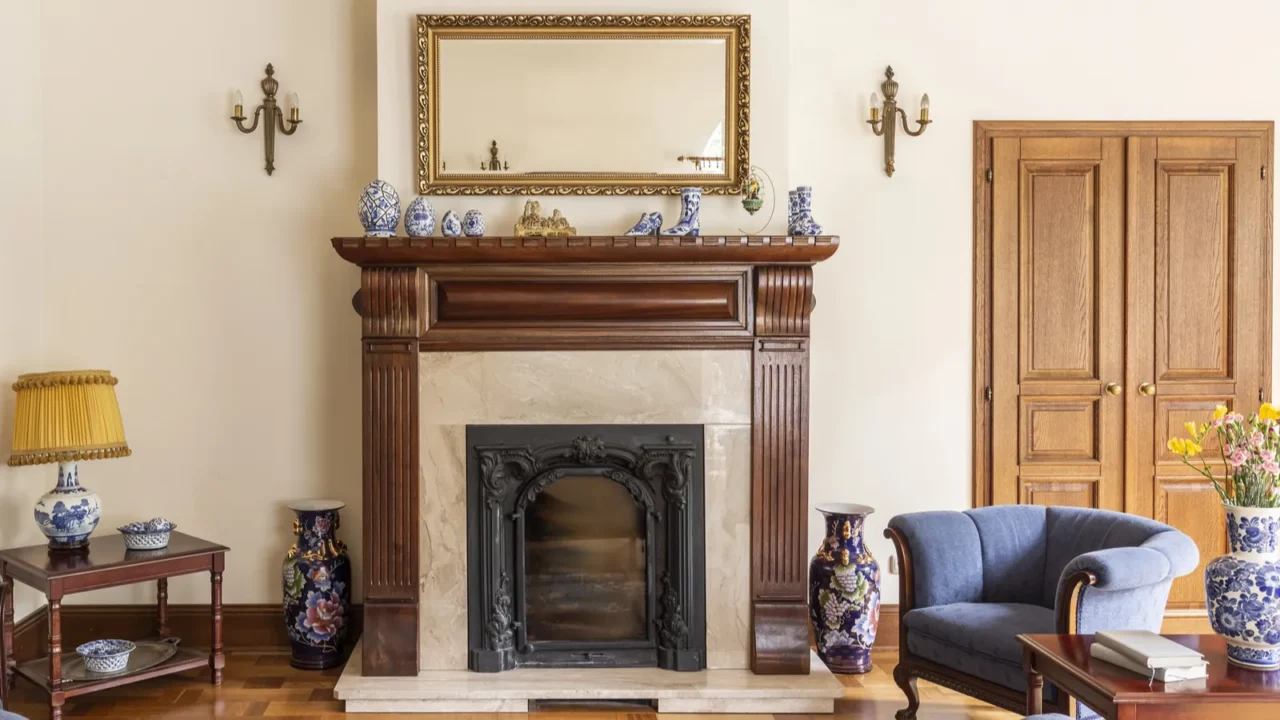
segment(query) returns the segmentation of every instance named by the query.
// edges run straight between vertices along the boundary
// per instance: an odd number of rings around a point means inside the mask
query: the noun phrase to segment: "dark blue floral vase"
[[[298,539],[290,549],[283,564],[284,617],[291,644],[291,665],[303,669],[323,669],[339,665],[344,659],[343,647],[350,609],[351,568],[346,546],[335,536],[340,523],[339,512],[344,503],[328,500],[313,500],[289,505],[295,513],[294,531]]]
[[[1210,561],[1205,570],[1205,582],[1209,616],[1213,630],[1227,641],[1228,662],[1247,668],[1269,670],[1280,668],[1280,508],[1264,508],[1225,506],[1231,553]]]
[[[866,673],[872,668],[871,653],[878,627],[881,594],[879,566],[864,544],[863,532],[865,517],[875,511],[866,505],[832,504],[817,507],[825,518],[826,536],[810,564],[810,614],[819,657],[834,673]]]

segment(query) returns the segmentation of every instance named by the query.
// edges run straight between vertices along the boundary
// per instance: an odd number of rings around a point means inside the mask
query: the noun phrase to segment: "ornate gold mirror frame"
[[[741,194],[749,171],[750,81],[750,15],[418,15],[417,92],[416,124],[418,139],[417,193],[429,195],[547,195],[566,194],[589,195],[631,195],[679,194],[681,186],[698,185],[708,194]],[[438,164],[439,147],[439,43],[442,38],[515,39],[541,38],[642,39],[723,39],[726,44],[725,170],[724,174],[558,173],[443,173]]]

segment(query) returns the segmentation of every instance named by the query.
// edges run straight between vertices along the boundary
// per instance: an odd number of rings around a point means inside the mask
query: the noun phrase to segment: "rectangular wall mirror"
[[[750,35],[748,15],[609,16],[419,15],[417,73],[418,191],[422,194],[670,194],[689,184],[712,194],[740,194],[749,169]]]

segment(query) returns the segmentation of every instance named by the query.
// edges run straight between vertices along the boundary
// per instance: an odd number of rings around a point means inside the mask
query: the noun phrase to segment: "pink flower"
[[[1215,429],[1221,428],[1224,423],[1224,418],[1214,418],[1211,423],[1211,427]]]
[[[1225,420],[1230,423],[1239,423],[1243,422],[1244,418],[1240,413],[1234,413],[1234,412],[1225,416]]]
[[[1240,467],[1248,461],[1249,457],[1249,453],[1242,448],[1238,448],[1227,457],[1227,463],[1233,467]]]
[[[1262,432],[1256,431],[1250,435],[1248,442],[1250,446],[1256,448],[1261,446],[1265,443],[1265,438]]]
[[[1275,451],[1267,449],[1263,449],[1258,452],[1260,458],[1264,461],[1270,461],[1274,460],[1276,456]]]
[[[1273,475],[1280,474],[1280,463],[1278,463],[1273,459],[1264,462],[1261,467],[1266,472]]]
[[[1233,444],[1227,444],[1224,448],[1224,455],[1229,456],[1233,455],[1236,449]]]

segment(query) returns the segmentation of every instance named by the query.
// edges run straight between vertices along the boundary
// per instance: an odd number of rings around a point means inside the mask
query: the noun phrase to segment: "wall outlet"
[[[888,572],[895,575],[899,573],[898,564],[898,560],[896,554],[889,556],[888,561]]]

